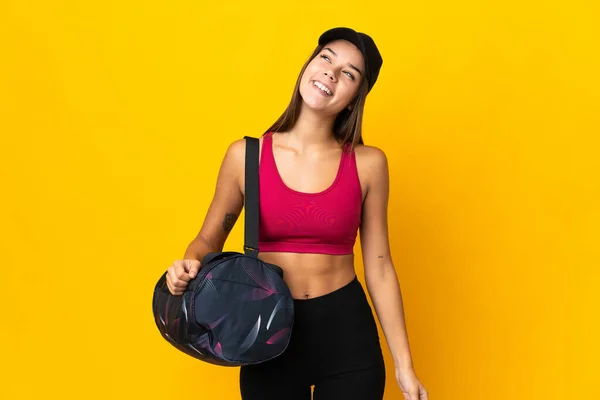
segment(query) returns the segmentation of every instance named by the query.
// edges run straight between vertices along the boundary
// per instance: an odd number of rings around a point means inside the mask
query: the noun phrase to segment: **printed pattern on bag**
[[[157,284],[154,291],[153,308],[156,324],[163,337],[178,349],[195,358],[218,365],[237,366],[254,364],[277,357],[285,351],[291,335],[294,313],[293,299],[279,269],[258,259],[237,253],[232,253],[227,256],[204,265],[197,277],[192,280],[182,296],[171,295],[166,284],[166,272]]]

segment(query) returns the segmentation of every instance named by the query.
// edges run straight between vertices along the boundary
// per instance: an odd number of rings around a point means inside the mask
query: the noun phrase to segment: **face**
[[[321,51],[307,66],[301,79],[299,90],[305,105],[312,109],[320,111],[327,115],[336,115],[350,104],[357,94],[364,77],[364,61],[361,53],[355,45],[345,40],[338,40],[327,44]]]

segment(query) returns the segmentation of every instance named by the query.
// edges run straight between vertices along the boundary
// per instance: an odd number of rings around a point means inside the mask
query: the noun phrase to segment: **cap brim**
[[[366,57],[366,50],[363,42],[357,32],[350,28],[338,27],[340,28],[333,28],[323,33],[319,38],[318,44],[323,45],[336,40],[345,40],[350,42],[354,44],[360,50],[364,57]]]

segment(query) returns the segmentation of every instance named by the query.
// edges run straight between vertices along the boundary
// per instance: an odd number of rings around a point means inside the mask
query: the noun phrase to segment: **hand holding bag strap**
[[[245,212],[244,239],[245,243],[244,248],[245,255],[255,257],[257,257],[259,251],[258,246],[259,220],[260,213],[259,208],[259,139],[253,137],[245,136],[246,143],[245,164],[245,206],[244,204]]]

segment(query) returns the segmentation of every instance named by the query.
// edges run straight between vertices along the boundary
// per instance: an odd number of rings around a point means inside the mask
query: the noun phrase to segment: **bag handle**
[[[244,253],[248,256],[257,257],[259,252],[258,244],[259,222],[260,213],[259,204],[259,139],[248,136],[243,136],[246,141],[245,166],[245,194],[244,203],[245,213],[244,236]]]

